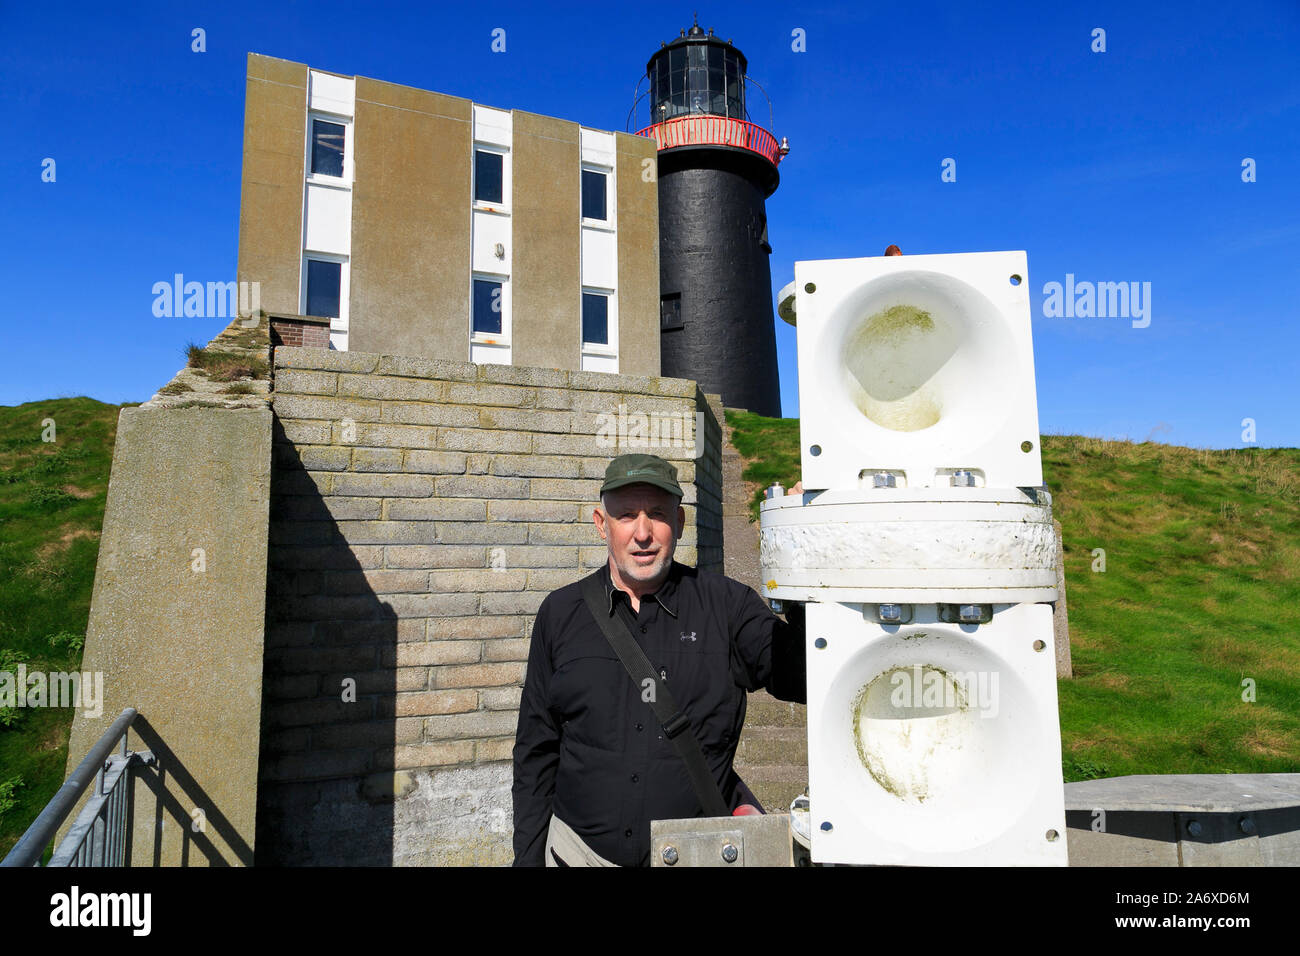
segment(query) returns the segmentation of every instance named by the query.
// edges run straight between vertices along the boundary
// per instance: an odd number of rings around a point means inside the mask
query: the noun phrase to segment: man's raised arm
[[[806,704],[806,674],[805,615],[802,603],[786,602],[787,621],[782,621],[752,589],[733,581],[729,614],[735,660],[740,669],[740,683],[751,691],[763,686],[777,699]]]

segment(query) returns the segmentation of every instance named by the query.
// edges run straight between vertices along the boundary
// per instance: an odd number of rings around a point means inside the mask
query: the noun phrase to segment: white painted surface
[[[802,476],[805,489],[854,487],[862,470],[899,469],[907,473],[910,486],[933,483],[940,469],[980,468],[992,487],[1038,486],[1042,481],[1025,252],[993,252],[954,255],[904,256],[796,262],[795,275],[801,415]]]
[[[946,488],[844,490],[766,500],[761,508],[760,561],[764,596],[775,599],[832,602],[938,602],[997,603],[1051,601],[1057,599],[1056,550],[1050,503],[1045,493],[1040,504],[1018,489]]]
[[[614,290],[617,288],[617,241],[615,232],[584,226],[581,231],[582,275],[582,285]]]
[[[339,76],[315,70],[309,70],[309,110],[328,113],[350,118],[354,116],[355,90],[355,78]]]
[[[584,348],[581,358],[581,370],[614,373],[618,373],[618,359],[616,354],[590,352]]]
[[[477,272],[487,272],[508,275],[512,272],[511,238],[512,232],[510,215],[474,209],[472,213],[472,245],[471,268]],[[497,258],[495,248],[498,243],[502,246],[505,258]]]
[[[333,187],[310,182],[306,186],[304,245],[306,249],[346,256],[350,255],[351,205],[351,189]]]
[[[475,363],[482,364],[501,364],[508,365],[512,364],[512,350],[509,344],[492,344],[482,341],[472,341],[470,347],[470,360]]]
[[[1051,607],[1043,604],[995,605],[992,622],[977,626],[940,624],[934,607],[918,607],[910,625],[881,625],[866,618],[859,604],[811,604],[807,606],[809,763],[813,858],[816,862],[924,865],[1067,865],[1066,839]]]
[[[611,167],[615,166],[615,139],[613,133],[580,127],[580,140],[581,162],[598,166]]]
[[[474,125],[473,138],[477,142],[494,144],[509,149],[512,144],[512,115],[510,111],[474,104],[472,108]]]

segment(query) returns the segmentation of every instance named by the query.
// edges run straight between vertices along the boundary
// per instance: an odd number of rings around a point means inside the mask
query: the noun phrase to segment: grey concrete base
[[[1300,866],[1300,774],[1138,775],[1072,783],[1065,785],[1068,848],[1071,866]]]
[[[263,408],[126,408],[120,413],[82,669],[103,675],[103,713],[92,716],[78,710],[71,728],[67,769],[70,773],[126,706],[140,712],[128,735],[128,749],[153,751],[158,763],[134,776],[129,860],[132,865],[249,865],[253,862],[264,635],[271,449],[271,411]],[[60,840],[76,817],[74,813],[61,827]]]

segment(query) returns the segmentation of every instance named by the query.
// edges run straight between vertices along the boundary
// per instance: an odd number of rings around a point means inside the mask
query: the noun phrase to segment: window
[[[582,339],[584,343],[609,345],[609,295],[605,293],[584,292],[582,299]]]
[[[675,330],[684,328],[684,324],[681,314],[681,293],[669,293],[661,296],[661,331]]]
[[[582,218],[594,220],[607,221],[607,187],[608,177],[607,173],[597,170],[583,168],[582,173],[582,191],[581,202]]]
[[[480,148],[476,148],[474,170],[474,201],[498,205],[504,204],[505,184],[504,153]]]
[[[473,278],[472,325],[472,332],[493,335],[501,335],[503,331],[502,313],[504,308],[503,297],[503,282],[499,280]]]
[[[344,177],[344,163],[346,139],[346,125],[317,118],[311,120],[311,174],[340,178]]]
[[[335,318],[340,318],[341,285],[342,279],[342,263],[337,261],[327,261],[309,258],[306,262],[306,291],[305,314]]]

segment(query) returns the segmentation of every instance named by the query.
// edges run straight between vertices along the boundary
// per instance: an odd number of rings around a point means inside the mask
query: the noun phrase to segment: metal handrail
[[[757,124],[710,114],[675,117],[637,131],[636,135],[655,139],[659,151],[685,146],[710,145],[728,146],[746,149],[762,156],[775,166],[782,160],[782,149],[772,134]]]
[[[135,708],[126,708],[102,735],[0,864],[5,867],[24,867],[38,865],[45,848],[54,837],[59,827],[93,783],[99,783],[95,794],[51,860],[50,865],[84,865],[87,861],[82,845],[88,835],[101,834],[108,838],[108,844],[99,846],[98,865],[113,865],[107,855],[110,851],[120,863],[125,847],[120,833],[108,832],[108,825],[94,826],[105,803],[125,823],[124,790],[115,795],[116,788],[128,766],[138,760],[151,765],[154,761],[151,752],[126,753],[126,732],[139,713]],[[110,755],[120,739],[122,747],[121,755]]]

